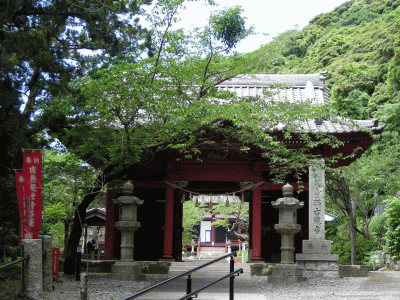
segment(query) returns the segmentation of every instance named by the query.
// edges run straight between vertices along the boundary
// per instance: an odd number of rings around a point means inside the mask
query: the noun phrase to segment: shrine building
[[[190,192],[208,195],[214,195],[230,193],[243,197],[242,201],[249,202],[249,259],[253,262],[280,262],[281,235],[273,229],[279,220],[279,213],[270,203],[281,197],[283,184],[274,184],[270,173],[269,162],[255,150],[243,155],[239,149],[242,143],[231,141],[227,152],[226,143],[217,143],[201,146],[201,161],[191,160],[177,160],[173,153],[168,151],[158,154],[150,163],[133,171],[127,178],[134,186],[133,195],[145,201],[137,209],[137,220],[141,224],[134,236],[134,261],[156,261],[161,260],[182,261],[182,237],[183,201],[190,201]],[[310,162],[309,172],[303,176],[304,190],[296,196],[305,206],[297,211],[297,221],[301,226],[301,231],[295,235],[295,251],[297,261],[338,261],[331,253],[331,242],[325,240],[325,182],[324,159]],[[303,101],[310,100],[316,104],[327,104],[329,100],[329,90],[325,85],[326,71],[315,74],[281,75],[256,75],[234,78],[219,85],[219,89],[236,92],[240,96],[262,95],[264,89],[272,85],[284,84],[290,87],[278,91],[274,97],[279,101]],[[311,134],[327,133],[336,137],[344,144],[338,148],[317,147],[314,154],[327,158],[339,153],[347,156],[358,148],[362,149],[359,155],[376,141],[386,125],[378,125],[378,120],[353,121],[359,126],[350,123],[316,119],[312,119],[298,124],[303,132]],[[105,247],[104,259],[119,259],[121,241],[120,234],[114,225],[118,220],[118,206],[112,203],[117,196],[111,188],[107,193]],[[294,138],[289,140],[282,137],[286,126],[282,124],[275,127],[272,134],[281,142],[289,146],[297,146],[302,143]],[[351,157],[338,161],[336,167],[348,165],[357,158]],[[289,182],[297,191],[298,183],[289,177]]]

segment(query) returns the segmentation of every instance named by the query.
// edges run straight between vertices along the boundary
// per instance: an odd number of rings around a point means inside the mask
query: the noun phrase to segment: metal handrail
[[[166,280],[160,283],[150,287],[124,299],[125,300],[127,300],[135,298],[144,294],[160,286],[179,278],[184,276],[189,275],[194,272],[210,265],[226,258],[236,256],[236,252],[232,252],[225,255],[199,266],[192,269],[176,276],[172,278]],[[223,278],[224,279],[230,276],[235,276],[233,275],[229,275]],[[215,281],[217,282],[211,283],[213,284],[220,281],[220,280]],[[240,269],[239,269],[232,273],[234,273],[240,270]],[[243,273],[243,268],[242,271],[241,273]]]
[[[227,278],[235,275],[239,275],[239,273],[243,273],[243,269],[241,268],[240,268],[224,276],[213,282],[212,282],[193,292],[184,296],[184,297],[177,299],[180,300],[184,300],[189,298],[193,296],[195,296],[197,297],[200,292],[205,289],[211,286],[216,283],[221,281]]]
[[[30,254],[26,255],[25,257],[15,261],[2,266],[0,266],[0,270],[3,269],[4,269],[20,262],[22,262],[26,260],[29,260],[30,258]]]

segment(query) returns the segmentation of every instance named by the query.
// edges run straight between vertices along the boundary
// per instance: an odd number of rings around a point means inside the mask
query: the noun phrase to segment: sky
[[[244,53],[253,51],[259,49],[261,45],[268,43],[274,37],[287,30],[296,28],[301,29],[308,24],[311,19],[319,14],[331,11],[338,6],[347,1],[345,0],[276,0],[272,1],[268,0],[214,0],[220,5],[218,9],[226,7],[240,5],[244,10],[243,16],[247,18],[246,25],[253,25],[258,34],[247,38],[237,45],[236,51]],[[206,25],[210,11],[210,7],[205,6],[203,1],[197,2],[188,2],[186,6],[188,8],[180,14],[182,21],[179,23],[180,27],[189,28],[193,25],[198,27]]]

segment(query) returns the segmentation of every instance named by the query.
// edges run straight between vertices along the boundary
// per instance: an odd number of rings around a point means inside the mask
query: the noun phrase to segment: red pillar
[[[105,240],[104,259],[117,259],[118,252],[119,248],[117,233],[117,229],[115,227],[115,222],[117,221],[118,213],[118,207],[112,203],[115,198],[115,193],[111,190],[107,190],[106,203],[106,209],[105,232]]]
[[[169,186],[166,187],[165,209],[165,213],[164,236],[164,243],[163,256],[160,260],[173,260],[173,238],[174,204],[174,189]]]
[[[252,238],[252,250],[251,261],[262,261],[263,259],[261,256],[261,200],[261,189],[256,187],[252,194],[252,232],[251,230]]]

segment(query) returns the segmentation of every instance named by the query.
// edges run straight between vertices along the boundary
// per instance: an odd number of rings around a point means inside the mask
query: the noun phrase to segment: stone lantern
[[[302,208],[304,203],[293,197],[293,187],[287,183],[282,189],[284,197],[272,202],[271,203],[273,207],[279,209],[279,223],[274,226],[275,230],[281,234],[281,263],[276,265],[272,270],[272,274],[268,278],[268,282],[275,283],[295,283],[307,280],[307,278],[303,276],[303,268],[294,263],[294,253],[295,249],[294,244],[294,235],[301,230],[301,225],[297,224],[297,209]]]
[[[297,209],[304,207],[304,202],[300,202],[297,198],[293,198],[293,187],[287,183],[282,189],[284,197],[272,202],[271,203],[273,207],[279,209],[279,224],[275,224],[274,228],[277,232],[281,234],[281,264],[294,264],[294,235],[301,231],[301,225],[297,224]]]
[[[128,182],[124,184],[123,195],[115,199],[113,202],[119,205],[119,221],[115,223],[115,227],[121,232],[121,259],[112,266],[112,277],[115,279],[124,279],[122,280],[130,279],[137,280],[141,274],[141,269],[138,263],[134,261],[134,232],[140,227],[140,223],[137,220],[137,206],[142,205],[144,201],[139,199],[138,197],[133,196],[133,191],[134,189],[133,184],[128,181]]]

